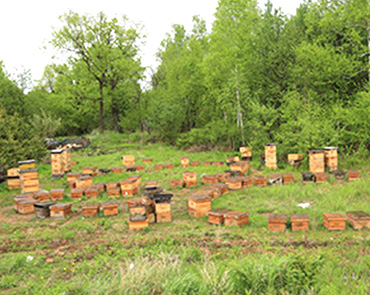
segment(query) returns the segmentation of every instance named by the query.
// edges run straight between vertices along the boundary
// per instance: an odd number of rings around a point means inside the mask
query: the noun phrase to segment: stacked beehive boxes
[[[21,187],[22,193],[36,192],[40,190],[39,188],[38,169],[36,169],[36,164],[35,160],[28,160],[26,161],[22,161],[18,162],[19,166],[20,179],[21,183]]]
[[[64,173],[67,173],[71,171],[71,149],[67,148],[65,148],[62,153],[62,157],[64,169]]]
[[[269,143],[265,145],[265,167],[271,169],[277,169],[277,147],[275,143]]]
[[[252,159],[252,149],[248,147],[240,147],[240,151],[242,160],[246,160],[251,161]]]
[[[194,194],[188,198],[188,215],[194,217],[199,218],[203,216],[208,215],[208,213],[211,209],[211,197],[207,194]]]
[[[12,168],[7,170],[7,184],[9,189],[20,189],[21,187],[21,182],[20,178],[19,169],[17,168]]]
[[[137,199],[137,202],[128,202],[130,216],[129,219],[129,228],[130,230],[137,229],[142,229],[148,226],[149,226],[149,217],[148,215],[152,212],[151,207],[145,204],[142,199]]]
[[[65,162],[63,156],[64,149],[55,149],[53,150],[51,150],[51,160],[52,176],[56,178],[61,177],[63,177],[65,170],[65,166],[64,168]]]
[[[325,160],[325,165],[328,169],[330,171],[334,171],[338,170],[338,157],[337,159],[338,153],[338,148],[336,147],[326,147],[322,150],[324,150]]]
[[[326,171],[325,170],[325,155],[323,150],[311,150],[307,153],[309,153],[309,171],[313,173],[322,172]]]
[[[323,213],[324,221],[323,225],[329,230],[344,230],[345,228],[346,223],[345,222],[345,216],[339,213]]]

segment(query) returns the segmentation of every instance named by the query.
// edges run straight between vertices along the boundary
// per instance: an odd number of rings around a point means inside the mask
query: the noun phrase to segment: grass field
[[[113,217],[101,216],[83,219],[80,212],[82,205],[89,202],[103,202],[110,199],[104,193],[95,200],[71,200],[65,179],[51,180],[51,165],[38,163],[40,182],[43,189],[66,188],[66,196],[63,202],[73,202],[73,214],[66,220],[39,220],[32,216],[22,216],[14,212],[12,199],[20,191],[9,191],[4,183],[0,185],[0,292],[11,294],[370,294],[370,230],[355,231],[347,224],[346,230],[339,232],[329,232],[323,226],[322,212],[335,212],[344,213],[351,210],[362,210],[370,214],[370,183],[366,170],[370,165],[351,159],[342,164],[342,168],[362,168],[362,179],[353,182],[337,181],[330,177],[326,184],[301,185],[299,172],[308,170],[306,164],[298,170],[282,165],[277,172],[292,172],[297,182],[291,185],[260,188],[254,187],[226,194],[212,202],[212,208],[225,208],[250,212],[250,224],[241,228],[209,225],[206,217],[198,219],[189,217],[187,213],[187,195],[205,186],[199,181],[197,188],[185,189],[171,189],[168,180],[172,178],[181,178],[180,157],[186,155],[193,161],[221,161],[236,153],[216,152],[189,153],[159,144],[142,144],[140,136],[129,139],[123,135],[107,132],[104,136],[93,136],[90,148],[73,153],[73,160],[79,161],[72,171],[81,171],[82,167],[95,165],[102,169],[121,166],[121,155],[135,154],[137,164],[143,164],[142,160],[147,157],[154,158],[152,164],[145,164],[147,170],[141,173],[143,181],[157,180],[162,187],[174,193],[172,209],[173,222],[152,225],[141,231],[129,231],[126,198],[118,198],[120,214]],[[307,213],[310,217],[310,232],[293,232],[289,229],[284,233],[272,233],[267,231],[267,215],[271,212],[288,214],[297,213]],[[199,175],[223,172],[227,167],[201,166],[188,168]],[[123,173],[95,177],[93,183],[118,181],[132,174]],[[174,163],[174,169],[154,172],[153,164]],[[251,163],[253,174],[260,164],[256,156]],[[303,210],[296,205],[308,201],[312,207]],[[271,171],[264,170],[263,174],[268,175]]]

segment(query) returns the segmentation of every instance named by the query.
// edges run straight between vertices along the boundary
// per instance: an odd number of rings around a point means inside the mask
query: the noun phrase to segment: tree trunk
[[[369,50],[368,59],[369,66],[368,73],[368,77],[370,82],[370,23],[368,23],[366,27],[368,40],[368,52]]]
[[[103,120],[103,110],[104,106],[103,101],[103,84],[100,80],[99,85],[100,96],[99,101],[100,105],[99,116],[99,130],[100,134],[102,134],[104,133]]]

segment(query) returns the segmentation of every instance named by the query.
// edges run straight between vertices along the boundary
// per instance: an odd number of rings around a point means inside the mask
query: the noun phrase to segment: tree
[[[137,27],[127,27],[128,21],[124,16],[120,23],[116,17],[110,20],[101,12],[95,17],[85,15],[81,16],[73,11],[60,17],[65,25],[58,31],[54,31],[51,43],[54,47],[63,51],[69,53],[69,63],[74,66],[77,65],[95,82],[91,87],[96,87],[97,95],[94,99],[99,103],[99,127],[100,133],[104,132],[103,120],[104,108],[104,104],[107,99],[107,92],[115,88],[120,83],[133,80],[136,82],[140,79],[143,71],[138,56],[138,40],[141,38]]]

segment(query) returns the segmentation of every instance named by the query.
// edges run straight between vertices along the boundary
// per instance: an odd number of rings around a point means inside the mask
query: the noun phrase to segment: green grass
[[[190,153],[156,143],[145,143],[145,135],[121,135],[109,132],[104,135],[91,136],[92,144],[89,148],[73,153],[73,160],[79,161],[72,171],[81,171],[84,166],[96,166],[106,168],[121,166],[121,155],[134,154],[139,165],[144,158],[151,157],[154,163],[146,165],[146,173],[141,173],[143,181],[157,180],[162,187],[174,193],[173,206],[173,222],[153,225],[142,231],[128,231],[128,214],[125,197],[118,198],[120,214],[116,216],[106,217],[81,218],[80,209],[87,202],[103,202],[111,199],[105,193],[94,200],[73,200],[67,196],[69,192],[65,179],[52,180],[50,175],[51,167],[47,164],[38,163],[42,189],[66,188],[66,196],[63,202],[73,202],[73,215],[65,220],[39,220],[31,216],[18,216],[12,207],[12,198],[21,192],[7,190],[6,184],[0,184],[0,290],[12,294],[277,294],[370,294],[370,230],[354,231],[348,224],[346,230],[339,232],[329,232],[322,225],[322,212],[344,212],[352,210],[363,210],[370,213],[370,184],[366,172],[366,160],[353,167],[354,159],[340,162],[343,169],[362,168],[362,179],[349,183],[345,181],[339,182],[330,177],[328,183],[317,185],[303,185],[299,182],[284,186],[254,187],[226,194],[212,202],[212,208],[225,208],[250,212],[250,224],[241,228],[209,225],[206,217],[198,219],[189,217],[186,208],[186,197],[204,186],[200,181],[196,188],[171,190],[168,179],[181,177],[180,156],[188,155],[191,161],[220,161],[238,153],[217,151],[198,153]],[[267,231],[267,216],[269,212],[309,214],[311,229],[307,232],[293,232],[289,229],[284,233],[271,233]],[[228,167],[200,166],[187,168],[198,173],[198,181],[201,174],[211,174],[224,171]],[[94,183],[119,181],[134,173],[123,173],[95,177]],[[297,180],[308,167],[302,167],[298,170],[282,164],[277,172],[292,172]],[[152,171],[155,163],[174,163],[174,170]],[[297,205],[302,202],[310,202],[311,208],[301,209]],[[259,161],[256,156],[251,163],[253,170],[258,168]],[[260,171],[267,176],[272,171]],[[27,256],[32,256],[34,260],[27,260]]]

